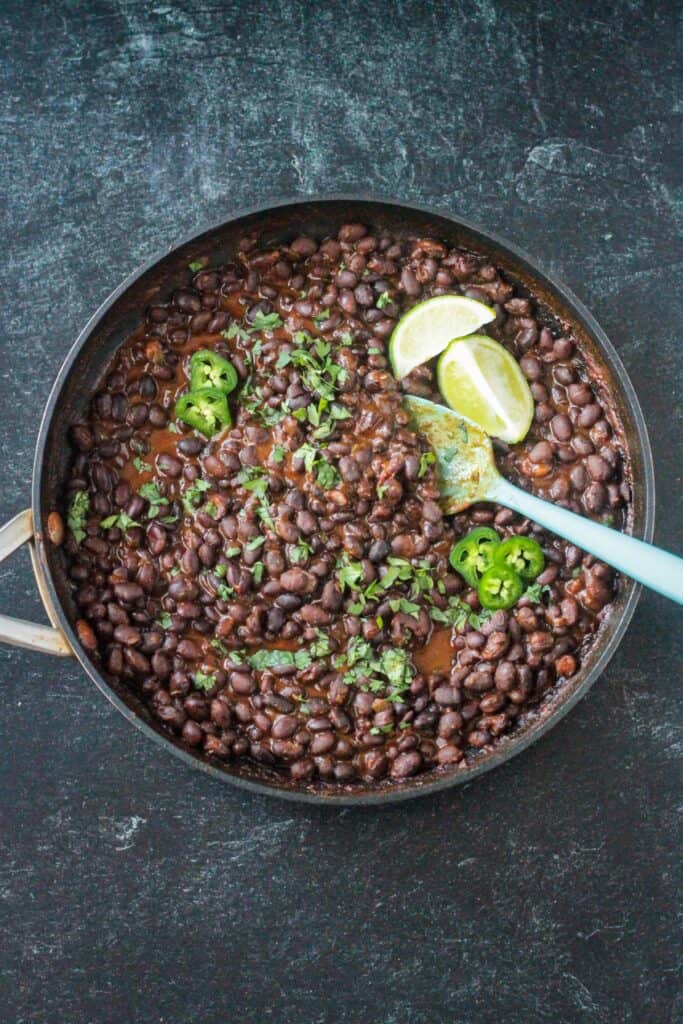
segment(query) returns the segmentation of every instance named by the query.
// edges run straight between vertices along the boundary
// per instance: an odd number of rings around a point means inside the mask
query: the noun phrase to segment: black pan
[[[201,256],[216,264],[231,259],[244,232],[259,231],[263,245],[276,245],[305,232],[321,237],[336,232],[343,222],[356,221],[402,236],[433,236],[487,255],[513,280],[547,305],[565,330],[573,333],[601,385],[610,394],[629,455],[627,468],[634,493],[629,531],[649,542],[653,538],[654,482],[651,453],[644,420],[632,384],[608,338],[579,300],[567,289],[539,269],[530,258],[514,246],[453,216],[427,208],[368,197],[333,196],[282,201],[235,214],[225,221],[184,240],[131,275],[106,300],[84,328],[64,361],[48,400],[37,441],[32,486],[32,507],[4,528],[0,542],[0,557],[35,533],[31,546],[38,584],[54,629],[39,627],[0,616],[0,640],[77,657],[88,676],[126,718],[159,745],[206,774],[252,791],[303,801],[336,804],[379,803],[410,798],[467,782],[511,758],[552,728],[592,686],[614,654],[633,614],[641,588],[624,579],[610,614],[593,649],[574,678],[550,693],[538,710],[521,720],[513,733],[500,739],[494,748],[453,769],[409,779],[404,782],[341,787],[301,786],[259,765],[209,762],[161,729],[138,698],[125,687],[105,677],[81,645],[71,625],[77,617],[61,551],[43,540],[48,513],[60,505],[60,495],[73,453],[67,440],[69,425],[83,413],[118,347],[140,322],[141,312],[150,302],[165,301],[177,284],[186,279],[187,264]]]

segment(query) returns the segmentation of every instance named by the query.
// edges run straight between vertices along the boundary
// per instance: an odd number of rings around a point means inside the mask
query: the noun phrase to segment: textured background
[[[318,810],[248,796],[202,778],[135,733],[73,665],[8,648],[0,649],[2,800],[0,1019],[12,1024],[287,1022],[310,1024],[638,1024],[683,1021],[676,971],[681,945],[676,919],[679,777],[680,613],[661,598],[645,594],[622,648],[588,698],[535,748],[467,789],[384,810]],[[676,136],[676,3],[617,0],[609,4],[457,0],[446,3],[141,3],[137,0],[38,3],[3,0],[0,10],[2,104],[0,162],[2,281],[0,371],[1,520],[26,507],[39,415],[62,359],[89,314],[131,268],[196,225],[273,195],[365,189],[452,209],[518,242],[578,292],[605,326],[636,383],[654,443],[658,490],[657,541],[681,551],[680,222],[683,211]],[[25,551],[0,568],[1,608],[34,619],[41,615]]]

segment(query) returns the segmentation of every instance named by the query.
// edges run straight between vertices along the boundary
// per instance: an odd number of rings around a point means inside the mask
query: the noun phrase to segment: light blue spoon
[[[492,501],[514,510],[666,597],[683,605],[683,559],[665,551],[534,496],[508,482],[501,476],[496,468],[490,438],[480,427],[443,406],[412,396],[405,396],[403,405],[410,414],[416,429],[425,436],[437,457],[443,508],[448,513],[458,512],[479,501]]]

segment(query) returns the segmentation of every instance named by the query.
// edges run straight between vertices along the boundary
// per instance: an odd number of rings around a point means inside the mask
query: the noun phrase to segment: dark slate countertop
[[[2,810],[0,1018],[13,1024],[208,1023],[231,1021],[319,1024],[656,1024],[683,1020],[676,913],[679,886],[680,612],[663,599],[644,593],[623,645],[588,698],[535,747],[467,788],[384,809],[319,809],[248,796],[191,771],[133,730],[73,664],[2,646],[0,650]],[[658,486],[657,541],[681,552],[681,447],[680,152],[676,148],[676,3],[617,0],[609,5],[553,0],[357,3],[88,0],[8,0],[0,6],[2,112],[3,280],[0,344],[1,521],[27,506],[39,416],[61,361],[90,313],[133,267],[195,226],[274,195],[366,190],[453,210],[517,242],[579,293],[608,331],[636,385],[653,440]],[[43,618],[25,550],[0,567],[0,610],[36,620]]]

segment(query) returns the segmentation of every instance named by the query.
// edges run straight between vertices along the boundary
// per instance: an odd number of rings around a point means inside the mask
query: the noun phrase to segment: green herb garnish
[[[252,576],[255,583],[258,584],[261,582],[264,574],[264,563],[261,561],[257,561],[252,567]]]
[[[124,512],[111,515],[101,520],[100,527],[104,529],[109,529],[115,526],[125,532],[131,527],[138,527],[142,525],[134,520]]]
[[[249,335],[247,331],[242,328],[237,322],[232,322],[228,328],[220,332],[222,337],[226,338],[228,340],[232,340],[236,338],[240,340],[245,341],[249,339]]]
[[[527,598],[534,603],[543,603],[543,597],[546,595],[551,595],[551,589],[549,585],[541,585],[535,582],[529,585],[522,596]]]
[[[164,506],[169,504],[169,500],[160,494],[157,484],[153,482],[149,482],[142,485],[137,493],[151,504],[147,514],[149,518],[155,518]]]
[[[272,331],[283,326],[283,322],[277,312],[265,314],[259,310],[255,315],[252,324],[252,330],[257,331]]]
[[[68,508],[67,517],[67,525],[78,545],[86,536],[85,528],[86,520],[90,507],[90,499],[87,491],[76,491],[72,498]]]
[[[215,686],[216,678],[214,675],[204,673],[200,671],[196,671],[193,675],[193,680],[196,688],[205,691],[211,690]]]
[[[431,452],[424,452],[420,456],[418,475],[421,479],[426,474],[428,467],[436,461],[436,456]]]
[[[201,495],[205,492],[211,489],[211,484],[207,481],[200,478],[195,481],[192,485],[185,490],[182,496],[183,506],[188,514],[192,514],[198,506],[201,500]]]

